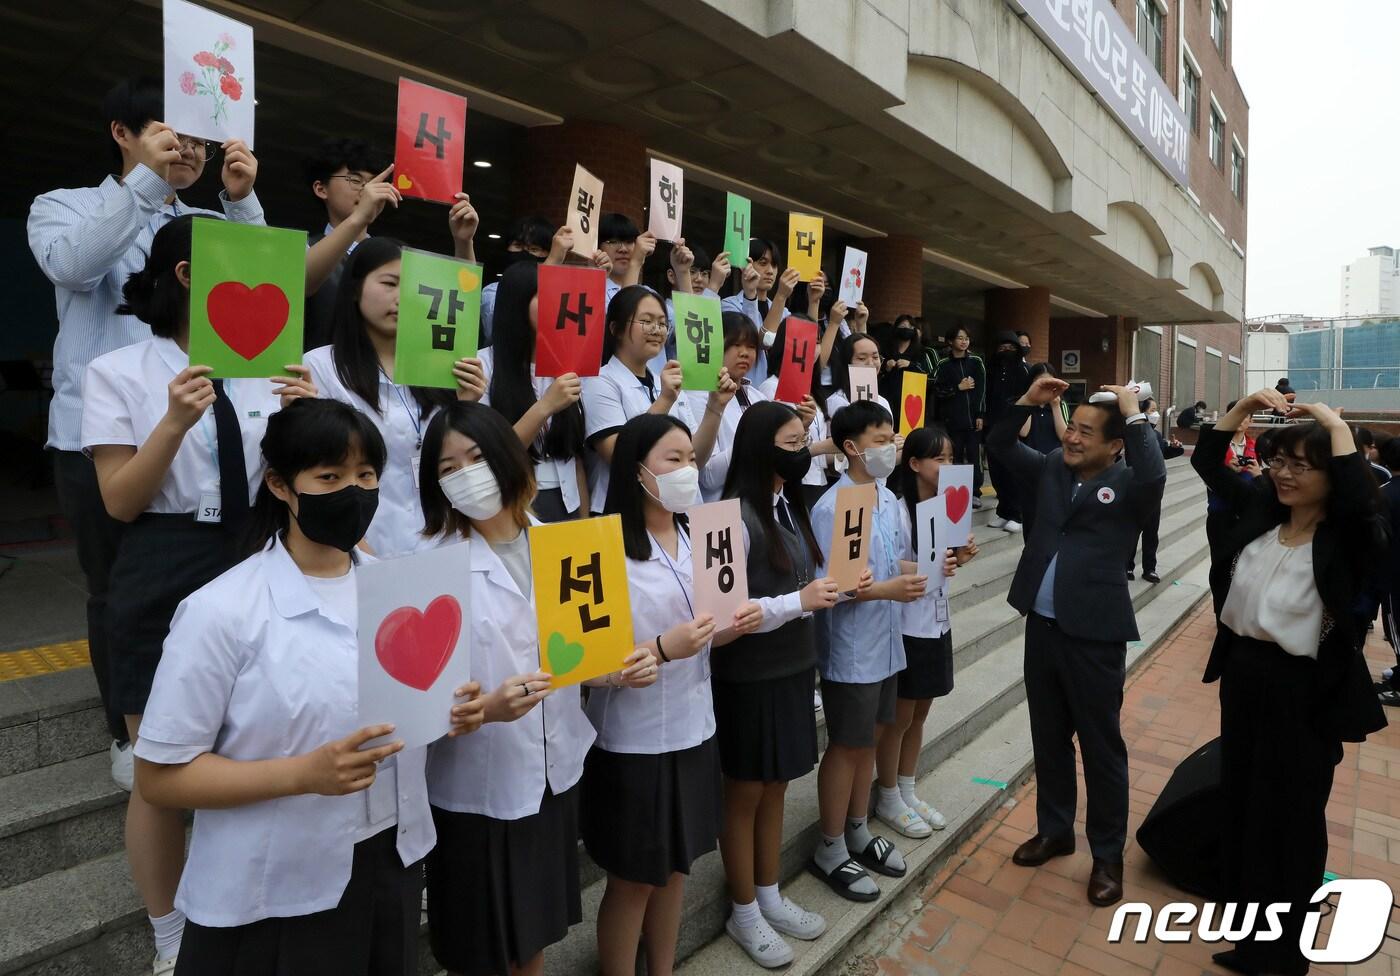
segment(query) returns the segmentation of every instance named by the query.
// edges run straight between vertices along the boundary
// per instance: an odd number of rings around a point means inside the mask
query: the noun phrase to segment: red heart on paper
[[[922,396],[910,395],[904,399],[904,413],[910,428],[914,428],[922,419],[924,401]]]
[[[281,288],[271,283],[263,283],[252,289],[242,283],[229,281],[211,287],[206,302],[206,311],[213,330],[227,346],[243,358],[251,361],[268,348],[282,332],[287,323],[290,309],[288,298]]]
[[[461,625],[461,611],[458,602],[447,594],[433,600],[423,612],[414,607],[399,607],[384,617],[375,636],[376,657],[386,673],[399,682],[422,691],[429,689],[445,668],[455,648]]]
[[[968,509],[970,502],[970,492],[967,486],[959,486],[945,489],[944,494],[946,499],[949,520],[954,523],[960,521]]]

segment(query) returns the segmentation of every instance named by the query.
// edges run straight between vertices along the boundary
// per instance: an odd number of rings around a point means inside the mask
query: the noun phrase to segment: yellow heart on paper
[[[412,180],[407,175],[401,174],[396,177],[396,184],[399,189],[404,190],[412,188],[413,184]]]
[[[480,283],[480,277],[476,272],[464,268],[459,270],[457,276],[459,285],[462,290],[466,292],[475,291]]]

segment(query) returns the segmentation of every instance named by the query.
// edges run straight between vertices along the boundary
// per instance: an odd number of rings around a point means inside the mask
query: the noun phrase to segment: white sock
[[[757,901],[761,911],[774,912],[781,910],[782,906],[782,899],[778,884],[768,885],[756,885]]]
[[[736,925],[746,928],[751,928],[757,925],[761,917],[758,901],[754,901],[747,904],[741,904],[733,901],[733,914]]]
[[[845,836],[839,834],[834,837],[823,835],[814,853],[814,860],[821,869],[829,873],[834,870],[850,858]]]
[[[157,959],[162,961],[174,958],[179,954],[186,917],[180,910],[176,909],[162,917],[148,916],[153,929]]]
[[[873,836],[867,826],[868,817],[852,818],[847,817],[845,838],[849,847],[853,847],[858,851],[865,851],[873,840]]]
[[[897,777],[898,790],[906,804],[912,807],[917,798],[915,791],[916,785],[916,781],[915,777],[901,775]]]
[[[882,811],[896,814],[906,807],[907,803],[898,787],[889,787],[879,786],[878,791],[878,804]]]

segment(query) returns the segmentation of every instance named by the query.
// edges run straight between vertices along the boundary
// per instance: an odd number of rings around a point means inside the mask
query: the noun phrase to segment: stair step
[[[5,776],[108,750],[111,740],[101,708],[95,679],[90,668],[85,667],[0,682],[0,776]]]
[[[106,751],[45,766],[0,778],[0,890],[52,872],[67,869],[87,860],[120,850],[127,794],[113,783]]]

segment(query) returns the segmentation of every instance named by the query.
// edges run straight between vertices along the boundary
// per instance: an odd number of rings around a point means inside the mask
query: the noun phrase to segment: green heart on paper
[[[570,642],[559,632],[552,632],[549,638],[546,650],[550,673],[557,677],[569,673],[580,664],[584,656],[585,650],[582,644]]]

